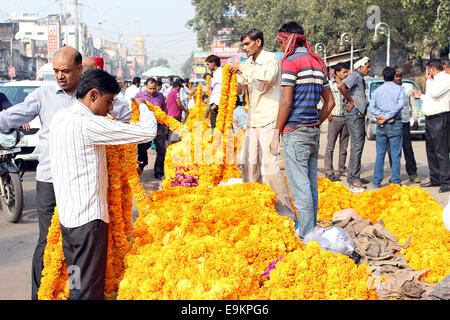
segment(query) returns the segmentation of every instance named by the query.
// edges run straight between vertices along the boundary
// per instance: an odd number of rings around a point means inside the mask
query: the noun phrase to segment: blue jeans
[[[400,171],[400,163],[402,151],[403,133],[401,120],[396,120],[391,124],[386,123],[382,125],[377,124],[376,135],[376,160],[374,172],[373,182],[375,186],[380,186],[384,175],[384,167],[385,157],[388,145],[390,145],[390,151],[392,162],[391,182],[397,184],[401,184]]]
[[[299,222],[299,236],[302,241],[308,233],[314,230],[317,221],[318,201],[318,190],[317,183],[318,175],[317,171],[318,165],[318,154],[319,148],[320,130],[318,126],[312,127],[301,127],[291,132],[282,134],[284,160],[289,189],[297,212],[297,218]]]

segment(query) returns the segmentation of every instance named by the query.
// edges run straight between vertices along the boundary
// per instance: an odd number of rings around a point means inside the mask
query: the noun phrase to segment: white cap
[[[354,68],[355,70],[362,66],[363,66],[368,62],[370,61],[369,57],[366,56],[356,62],[354,65]]]

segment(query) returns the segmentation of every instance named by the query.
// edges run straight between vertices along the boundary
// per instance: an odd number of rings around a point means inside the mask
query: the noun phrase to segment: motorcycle
[[[10,129],[5,131],[0,131],[0,201],[2,210],[6,215],[7,220],[13,223],[18,221],[22,215],[23,207],[23,196],[22,179],[23,173],[16,164],[14,159],[17,153],[21,151],[21,148],[17,148],[16,146],[23,137],[23,133],[17,129]]]

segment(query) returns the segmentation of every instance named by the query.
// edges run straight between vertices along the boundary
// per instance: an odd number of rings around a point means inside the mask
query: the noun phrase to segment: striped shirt
[[[294,93],[292,109],[284,128],[283,132],[290,132],[302,126],[315,126],[320,124],[317,106],[320,100],[322,88],[329,88],[330,86],[320,63],[311,56],[303,46],[295,49],[294,53],[286,58],[283,62],[282,67],[282,73],[281,86],[294,86]]]
[[[60,222],[66,228],[79,227],[98,218],[109,224],[107,193],[108,180],[106,154],[106,145],[112,145],[142,143],[152,140],[156,135],[157,127],[154,115],[144,104],[140,104],[141,121],[135,124],[126,124],[99,116],[94,115],[90,109],[76,99],[71,106],[56,113],[50,125],[49,141],[51,169]]]

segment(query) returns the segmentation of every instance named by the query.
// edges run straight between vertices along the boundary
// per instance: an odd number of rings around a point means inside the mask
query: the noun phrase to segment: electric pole
[[[76,48],[79,52],[79,15],[78,17],[79,9],[79,5],[78,0],[74,0],[74,4],[75,16],[74,14],[75,20],[75,50]]]

